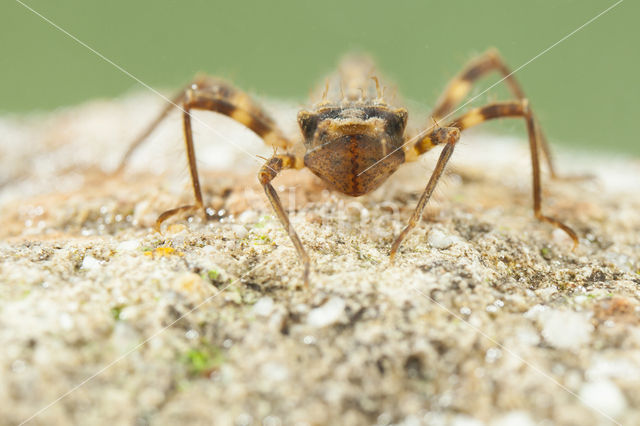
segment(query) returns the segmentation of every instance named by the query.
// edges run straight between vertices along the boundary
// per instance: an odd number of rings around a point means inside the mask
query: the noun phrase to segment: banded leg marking
[[[195,204],[183,206],[169,210],[161,214],[156,221],[155,228],[159,231],[163,222],[177,214],[198,210],[202,210],[206,219],[207,215],[204,206],[200,182],[197,169],[191,118],[191,110],[204,110],[220,113],[228,116],[241,123],[261,137],[268,144],[278,147],[288,148],[291,144],[282,134],[272,119],[244,93],[220,81],[211,78],[203,77],[198,79],[183,92],[174,99],[182,100],[184,136],[185,145],[195,200]],[[137,139],[129,150],[129,155],[168,114],[171,107],[167,107],[161,114],[143,134],[141,138]]]
[[[431,114],[432,117],[436,120],[446,117],[467,97],[474,83],[492,71],[497,71],[504,79],[509,89],[515,98],[523,101],[526,97],[523,90],[506,63],[495,48],[489,50],[466,65],[461,73],[450,81]],[[550,147],[543,131],[538,128],[538,140],[551,175],[554,179],[575,180],[584,179],[588,176],[566,177],[557,174]]]
[[[390,253],[390,257],[392,262],[402,242],[406,236],[416,225],[426,205],[452,154],[459,137],[460,132],[471,127],[492,119],[512,117],[520,117],[526,120],[532,165],[533,199],[533,208],[535,217],[541,221],[549,223],[567,233],[573,241],[575,249],[579,241],[577,234],[571,228],[555,218],[544,215],[542,211],[541,178],[539,152],[540,148],[539,129],[526,99],[516,101],[495,103],[479,108],[474,109],[451,121],[444,127],[434,130],[420,141],[416,142],[412,148],[417,153],[425,152],[432,147],[444,142],[445,144],[438,161],[429,181],[407,226],[395,240]]]
[[[300,239],[292,225],[277,193],[270,182],[284,169],[300,169],[304,167],[303,159],[290,154],[284,154],[282,155],[276,155],[269,159],[262,167],[258,175],[258,178],[263,187],[268,198],[275,212],[288,234],[292,242],[303,265],[303,281],[307,288],[309,284],[310,266],[310,259],[304,248]]]

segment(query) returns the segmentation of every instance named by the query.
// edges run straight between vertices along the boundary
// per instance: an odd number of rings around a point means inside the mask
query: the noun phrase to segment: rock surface
[[[161,106],[153,96],[135,95],[117,101],[97,102],[47,115],[0,118],[0,214],[2,221],[0,254],[0,424],[177,424],[351,424],[558,425],[640,424],[640,182],[640,161],[568,152],[556,159],[562,171],[595,174],[597,179],[584,182],[544,181],[544,210],[574,227],[582,239],[574,252],[566,235],[532,219],[528,149],[523,140],[472,133],[465,134],[451,166],[424,218],[403,245],[393,266],[387,257],[392,241],[408,220],[437,155],[405,166],[375,193],[354,200],[328,191],[309,172],[285,172],[275,183],[313,260],[310,288],[301,286],[301,268],[290,240],[268,207],[255,177],[261,161],[249,154],[271,155],[255,135],[223,117],[202,113],[196,125],[197,150],[207,204],[217,220],[175,218],[158,235],[151,228],[158,213],[191,202],[178,117],[173,117],[140,148],[123,177],[106,176],[131,140]],[[294,108],[270,102],[288,133],[295,131]]]

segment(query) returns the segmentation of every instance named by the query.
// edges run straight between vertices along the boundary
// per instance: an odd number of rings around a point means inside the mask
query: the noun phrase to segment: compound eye
[[[318,118],[317,114],[312,113],[308,111],[300,111],[297,116],[297,120],[303,134],[305,141],[311,139],[315,133],[317,126],[318,122]]]
[[[386,128],[387,132],[394,134],[398,133],[401,134],[404,130],[406,126],[408,117],[408,113],[406,109],[402,108],[399,108],[393,111],[392,118],[388,120]]]
[[[408,111],[404,108],[398,108],[395,112],[396,116],[400,119],[402,128],[404,128],[406,125],[408,117]]]

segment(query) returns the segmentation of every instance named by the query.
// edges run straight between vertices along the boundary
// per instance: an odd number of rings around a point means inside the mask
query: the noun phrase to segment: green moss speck
[[[271,238],[267,235],[256,235],[254,239],[253,240],[253,244],[258,245],[274,245],[274,243]]]
[[[260,218],[260,219],[254,226],[254,228],[261,228],[265,227],[266,223],[271,220],[271,216],[267,215],[265,215]]]
[[[197,376],[206,375],[218,367],[224,362],[224,358],[220,349],[215,346],[205,342],[201,342],[199,346],[195,348],[189,349],[186,353],[182,355],[181,360],[186,366],[189,374],[193,376]]]
[[[543,247],[540,251],[541,256],[545,259],[548,260],[551,258],[551,250],[548,248],[547,247]]]
[[[124,307],[125,306],[114,306],[116,307],[112,307],[110,311],[112,317],[115,321],[119,321],[121,318],[121,313]]]

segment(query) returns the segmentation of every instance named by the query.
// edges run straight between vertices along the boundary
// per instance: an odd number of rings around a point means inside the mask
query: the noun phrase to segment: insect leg
[[[417,204],[416,208],[407,225],[393,243],[390,254],[390,260],[393,261],[398,250],[402,242],[411,230],[415,227],[422,215],[423,211],[433,192],[454,150],[455,145],[460,137],[460,129],[456,127],[442,127],[432,131],[421,140],[414,144],[413,149],[420,153],[424,153],[432,147],[436,145],[445,144],[442,150],[441,154],[429,181]]]
[[[533,195],[533,207],[535,218],[548,223],[566,232],[573,241],[575,249],[579,241],[577,234],[568,226],[555,218],[542,214],[541,180],[539,158],[539,132],[532,113],[529,108],[528,101],[525,99],[516,101],[493,103],[480,108],[474,109],[449,122],[446,127],[434,130],[420,141],[416,142],[411,149],[420,154],[439,144],[436,132],[454,128],[461,131],[489,120],[498,118],[519,117],[524,119],[527,125],[532,165]],[[452,153],[457,137],[445,145],[435,169],[428,184],[408,225],[397,238],[392,247],[391,258],[393,259],[402,241],[410,230],[415,226],[444,168]]]
[[[520,85],[509,68],[496,49],[491,49],[467,64],[457,76],[452,79],[437,102],[430,116],[437,120],[447,117],[468,95],[474,83],[492,71],[498,72],[503,78],[512,94],[519,100],[524,100],[526,97]],[[556,179],[577,180],[586,178],[586,176],[575,176],[564,177],[557,174],[552,155],[546,137],[540,128],[538,131],[538,142],[542,149],[544,156],[552,177]],[[535,125],[538,126],[537,120],[534,119]]]
[[[283,207],[280,199],[271,182],[283,169],[299,169],[304,167],[303,160],[290,154],[284,154],[282,155],[275,155],[266,162],[261,169],[258,175],[259,181],[263,185],[266,195],[270,202],[275,212],[288,234],[296,250],[304,268],[303,279],[305,286],[308,286],[310,269],[310,259],[303,246],[295,230],[291,224],[287,214]]]
[[[244,125],[253,131],[267,143],[274,146],[286,147],[290,146],[290,142],[284,137],[271,118],[244,93],[235,89],[224,83],[209,79],[204,81],[201,87],[198,83],[192,84],[185,92],[183,99],[183,118],[185,142],[190,174],[196,203],[192,205],[183,206],[169,210],[161,214],[156,221],[155,227],[158,231],[164,221],[177,214],[201,209],[207,217],[203,201],[196,163],[196,157],[194,145],[191,118],[191,111],[195,109],[217,112],[228,116]]]
[[[122,173],[133,154],[138,148],[167,116],[173,108],[182,103],[187,89],[185,88],[175,95],[164,107],[158,116],[135,138],[121,159],[117,168],[114,172],[115,175]]]
[[[489,120],[493,119],[509,117],[520,117],[524,119],[527,125],[532,166],[533,196],[533,207],[535,217],[565,231],[574,242],[574,249],[578,244],[579,240],[577,234],[569,227],[558,220],[542,214],[541,202],[542,198],[541,191],[541,179],[539,155],[540,145],[540,138],[539,127],[536,122],[527,100],[524,99],[517,101],[493,103],[483,107],[474,109],[463,115],[451,121],[449,125],[463,130]]]
[[[501,74],[513,95],[520,100],[525,98],[524,92],[512,74],[509,68],[501,57],[496,49],[491,49],[486,52],[467,64],[459,74],[450,81],[445,90],[437,102],[435,107],[431,114],[434,119],[439,120],[451,113],[471,91],[472,86],[476,81],[485,76],[492,71],[496,71]]]
[[[277,128],[273,121],[263,109],[246,94],[234,88],[222,80],[204,75],[199,75],[170,100],[160,113],[133,141],[123,156],[114,174],[122,172],[133,154],[138,148],[167,116],[173,108],[181,109],[184,100],[189,90],[208,91],[219,98],[221,104],[225,102],[231,105],[219,105],[219,109],[211,109],[216,112],[231,116],[231,112],[235,111],[236,117],[232,117],[263,137],[267,144],[283,148],[287,148],[290,144]],[[253,123],[254,128],[247,125]]]

